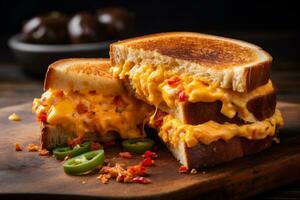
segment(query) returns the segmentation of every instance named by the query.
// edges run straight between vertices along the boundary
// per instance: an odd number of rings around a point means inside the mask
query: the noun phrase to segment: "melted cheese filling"
[[[194,76],[183,74],[179,76],[170,70],[166,70],[159,66],[157,67],[149,65],[134,65],[129,62],[120,67],[113,67],[112,69],[114,76],[122,79],[129,75],[132,86],[136,91],[136,95],[141,99],[155,106],[164,105],[176,111],[176,106],[180,100],[179,94],[183,91],[187,98],[186,100],[190,102],[214,102],[218,100],[222,101],[221,113],[227,117],[232,118],[237,114],[241,118],[249,122],[253,122],[257,121],[254,115],[247,110],[247,102],[254,97],[268,94],[274,90],[271,80],[265,85],[264,85],[248,93],[242,93],[234,92],[228,89],[221,88],[216,85],[208,84]],[[175,82],[171,82],[174,77],[178,80]]]
[[[137,100],[134,98],[124,94],[118,96],[97,94],[95,93],[63,93],[60,91],[50,89],[44,93],[40,99],[34,99],[32,111],[38,116],[42,113],[46,114],[46,123],[53,125],[60,125],[68,131],[75,132],[78,136],[82,136],[88,132],[98,132],[103,138],[109,131],[115,131],[119,133],[121,138],[135,138],[144,136],[144,134],[140,128],[144,120],[151,112],[152,108],[142,102]]]
[[[166,115],[163,119],[163,123],[160,129],[159,134],[163,141],[171,145],[175,148],[177,147],[180,140],[185,142],[188,147],[192,147],[196,145],[200,142],[204,144],[209,144],[220,139],[227,141],[234,137],[243,137],[252,140],[264,139],[268,136],[273,136],[276,131],[276,127],[283,127],[283,119],[280,112],[277,108],[273,116],[267,119],[250,124],[242,125],[230,124],[228,123],[222,124],[212,121],[207,122],[199,125],[191,125],[182,123],[171,115]]]

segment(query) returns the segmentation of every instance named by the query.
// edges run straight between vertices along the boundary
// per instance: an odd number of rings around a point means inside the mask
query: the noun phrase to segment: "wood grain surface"
[[[160,157],[154,167],[149,168],[149,177],[152,181],[150,185],[128,184],[122,184],[111,181],[105,185],[96,179],[96,174],[78,177],[65,175],[62,168],[62,163],[51,157],[41,157],[37,153],[27,152],[26,145],[32,143],[38,144],[39,134],[39,128],[31,112],[31,104],[24,104],[0,109],[0,199],[19,196],[35,196],[44,199],[51,199],[55,197],[67,199],[89,198],[130,199],[191,199],[196,196],[202,199],[218,199],[222,198],[239,199],[248,197],[295,181],[300,179],[300,136],[299,132],[300,108],[299,104],[280,103],[286,123],[285,128],[280,131],[281,143],[275,145],[266,151],[211,168],[202,170],[196,175],[179,174],[177,170],[180,165],[164,147],[159,148],[158,153]],[[6,118],[13,112],[19,114],[23,120],[19,122],[11,122]],[[109,149],[106,153],[107,159],[113,159],[118,155],[119,149]],[[141,159],[139,155],[129,162],[116,157],[116,161],[124,162],[128,164],[138,163]],[[14,148],[15,143],[20,143],[24,150],[17,153]]]

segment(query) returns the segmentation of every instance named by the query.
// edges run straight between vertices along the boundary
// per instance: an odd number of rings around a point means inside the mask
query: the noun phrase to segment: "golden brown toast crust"
[[[256,118],[260,121],[261,121],[272,116],[274,114],[276,107],[276,91],[272,91],[274,92],[267,94],[263,96],[259,96],[252,99],[247,103],[247,108],[249,111],[249,112],[253,113]]]
[[[245,92],[251,91],[260,86],[266,84],[269,80],[272,62],[264,62],[252,67],[247,68],[245,75],[246,74],[245,80],[247,80],[246,83],[246,88],[247,88]]]
[[[110,66],[109,62],[106,62],[101,64],[101,67],[97,66],[99,67],[95,68],[95,64],[85,64],[83,67],[82,64],[73,65],[72,67],[67,69],[66,71],[69,72],[83,73],[87,75],[101,76],[102,77],[112,78],[111,72],[110,74],[109,71]],[[100,69],[102,70],[99,70]]]
[[[215,102],[195,102],[197,103],[186,102],[181,104],[183,113],[183,122],[187,124],[198,125],[206,122],[211,120],[219,123],[223,123],[227,122],[241,125],[242,124],[246,124],[247,122],[238,117],[238,115],[230,119],[221,113],[222,103],[220,100]],[[277,92],[273,91],[268,94],[262,96],[258,96],[252,99],[247,102],[247,110],[255,116],[257,120],[261,121],[272,116],[274,114],[276,107],[276,93]]]
[[[52,81],[57,81],[55,80],[54,71],[57,69],[61,67],[65,67],[63,65],[67,63],[73,63],[83,61],[87,62],[84,65],[80,63],[76,64],[72,64],[72,66],[67,68],[66,71],[67,72],[84,73],[82,74],[97,76],[102,77],[106,77],[112,79],[112,75],[109,71],[110,66],[110,62],[109,59],[99,58],[70,58],[66,59],[62,59],[55,62],[50,65],[46,74],[44,85],[44,90],[46,90],[50,88]]]
[[[187,32],[170,32],[166,33],[152,34],[140,37],[133,38],[114,43],[113,45],[121,44],[134,49],[134,48],[157,52],[163,55],[200,64],[204,66],[225,69],[235,66],[244,65],[252,62],[258,60],[257,54],[252,50],[253,48],[260,49],[258,46],[245,42],[237,40],[197,33]],[[270,55],[264,52],[266,56],[268,56],[272,59]]]
[[[190,148],[185,147],[184,151],[185,151],[186,158],[189,169],[204,167],[218,164],[227,162],[237,158],[240,158],[246,155],[250,155],[264,150],[268,148],[272,145],[274,136],[270,137],[270,136],[266,138],[259,140],[247,140],[249,139],[235,137],[230,140],[226,142],[222,140],[219,140],[208,145],[205,145],[200,143],[194,147]]]
[[[270,70],[272,63],[272,58],[269,54],[259,47],[253,44],[238,40],[199,33],[185,32],[168,32],[164,33],[154,34],[138,37],[117,42],[110,45],[110,53],[111,65],[114,67],[121,67],[126,61],[139,65],[139,63],[154,65],[160,65],[173,70],[174,72],[185,73],[201,77],[214,84],[218,84],[222,88],[230,88],[234,91],[243,92],[248,92],[258,87],[267,83],[270,75]]]
[[[163,39],[162,41],[153,39],[154,40],[148,40],[142,43],[134,43],[129,46],[135,48],[141,48],[145,50],[156,51],[159,53],[176,59],[180,59],[188,61],[197,63],[204,66],[218,68],[226,68],[231,67],[236,65],[247,64],[257,60],[257,56],[251,49],[237,45],[232,43],[204,38],[202,39],[190,37],[174,37],[170,36]]]

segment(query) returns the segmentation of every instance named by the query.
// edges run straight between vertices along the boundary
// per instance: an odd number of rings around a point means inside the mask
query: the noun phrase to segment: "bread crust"
[[[119,80],[113,78],[110,72],[110,64],[109,59],[99,58],[71,58],[67,59],[62,59],[55,62],[51,64],[48,68],[45,79],[44,86],[44,90],[48,90],[49,88],[56,89],[60,89],[66,91],[78,91],[93,90],[98,91],[105,94],[111,94],[123,92],[123,87]]]
[[[182,117],[181,121],[185,124],[197,125],[200,124],[207,122],[211,120],[220,123],[224,123],[226,122],[240,125],[245,124],[245,121],[238,117],[238,115],[232,118],[229,118],[224,115],[220,112],[222,107],[222,103],[221,101],[217,101],[215,102],[200,102],[192,103],[190,102],[182,103],[181,106],[182,113]]]
[[[220,123],[224,123],[226,122],[240,125],[248,123],[237,115],[231,119],[227,117],[221,113],[222,103],[220,100],[219,101],[209,103],[205,102],[199,102],[193,103],[189,102],[181,103],[180,106],[182,114],[181,121],[186,124],[190,124],[195,125],[201,124],[211,120]],[[276,93],[277,92],[273,91],[270,93],[262,96],[258,96],[252,99],[247,102],[247,110],[255,116],[257,120],[261,121],[272,116],[274,114],[276,107]]]
[[[203,37],[199,37],[200,35],[184,34],[179,34],[174,36],[173,34],[168,35],[168,37],[164,37],[161,35],[157,35],[156,37],[146,36],[142,42],[135,42],[129,43],[123,42],[124,45],[131,48],[138,49],[142,49],[146,51],[155,51],[163,55],[171,57],[175,59],[179,59],[197,63],[201,65],[213,68],[222,69],[237,65],[242,65],[253,62],[257,59],[256,55],[252,49],[236,44],[232,42],[228,42],[225,40],[221,40]],[[231,51],[230,54],[227,52]],[[161,40],[159,39],[161,36]]]
[[[44,123],[41,123],[40,126],[41,133],[40,138],[40,142],[42,150],[43,149],[51,150],[56,147],[59,146],[64,146],[67,144],[68,140],[76,137],[75,134],[69,131],[64,131],[62,127],[60,126],[55,126]]]
[[[168,33],[153,34],[130,39],[111,44],[110,49],[110,57],[112,66],[118,66],[127,61],[137,64],[141,61],[148,64],[167,66],[173,70],[203,77],[209,81],[218,84],[223,88],[230,88],[234,91],[243,92],[248,92],[259,86],[266,84],[270,75],[270,68],[272,64],[272,57],[258,46],[245,42],[237,40],[215,36],[198,33],[182,32],[172,32]]]
[[[243,138],[239,138],[235,137],[230,140],[226,142],[222,140],[219,140],[208,145],[205,145],[200,143],[196,146],[191,148],[185,148],[185,152],[187,160],[187,165],[190,169],[197,168],[214,165],[227,162],[234,159],[260,152],[268,148],[272,145],[273,141],[273,137],[268,137],[261,140],[250,140]]]
[[[41,123],[40,125],[41,133],[40,140],[41,148],[49,150],[51,150],[56,147],[61,146],[66,146],[68,145],[68,141],[77,138],[76,133],[65,129],[62,126],[58,125],[50,125],[45,123]],[[114,131],[109,131],[108,133],[103,136],[95,132],[89,132],[84,134],[83,140],[85,140],[97,142],[105,142],[118,139],[120,138],[120,134]]]
[[[277,136],[269,136],[265,138],[260,140],[251,140],[244,138],[235,137],[230,140],[226,142],[222,140],[215,141],[208,145],[205,145],[200,143],[192,148],[184,147],[184,154],[186,163],[184,163],[189,169],[205,167],[227,162],[244,156],[254,154],[264,150],[268,148],[272,145],[273,139]]]
[[[247,109],[260,121],[261,121],[272,116],[274,114],[276,107],[276,91],[273,91],[272,93],[264,95],[264,96],[255,97],[255,98],[250,100],[247,104]]]
[[[245,85],[246,84],[245,88],[247,88],[246,92],[247,91],[251,91],[258,87],[267,83],[270,77],[270,73],[272,64],[273,63],[269,61],[265,61],[252,67],[248,67],[246,71],[245,72],[245,78],[242,79],[246,81]]]

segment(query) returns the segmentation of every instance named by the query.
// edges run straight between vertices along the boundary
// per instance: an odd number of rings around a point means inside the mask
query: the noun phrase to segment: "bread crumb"
[[[274,137],[273,140],[276,144],[279,144],[280,143],[280,139],[276,137]]]
[[[86,184],[86,181],[83,180],[81,183],[84,184]]]
[[[198,173],[196,169],[193,168],[190,172],[190,174],[197,174]]]
[[[20,145],[21,144],[16,143],[15,146],[15,150],[18,151],[22,151],[22,149]]]
[[[107,184],[109,181],[111,177],[111,175],[109,174],[101,174],[96,178],[99,179],[103,184]]]
[[[14,113],[12,114],[7,118],[11,121],[21,121],[21,117],[15,113]]]

